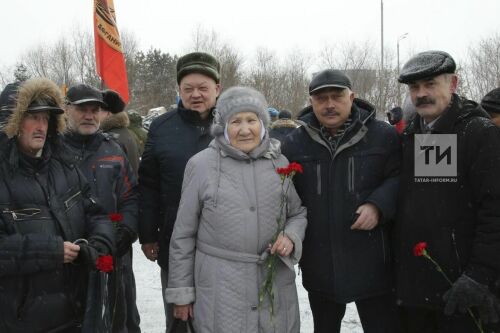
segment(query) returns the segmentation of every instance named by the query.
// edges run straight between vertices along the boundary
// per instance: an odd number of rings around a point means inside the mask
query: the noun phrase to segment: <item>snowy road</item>
[[[137,289],[137,303],[141,318],[141,328],[143,333],[165,333],[165,327],[160,279],[160,271],[157,264],[147,260],[140,249],[140,245],[136,242],[134,245],[134,267]],[[300,276],[297,279],[297,284],[301,313],[301,332],[306,333],[313,333],[312,315],[310,310],[306,291],[302,288]],[[361,333],[363,332],[359,323],[359,319],[354,304],[349,304],[344,319],[342,329],[342,333]]]

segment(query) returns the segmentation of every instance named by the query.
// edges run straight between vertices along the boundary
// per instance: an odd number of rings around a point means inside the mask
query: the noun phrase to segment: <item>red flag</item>
[[[94,34],[95,40],[96,62],[97,73],[103,80],[107,87],[118,92],[125,102],[129,102],[128,83],[124,57],[119,33],[117,28],[113,0],[94,0]]]

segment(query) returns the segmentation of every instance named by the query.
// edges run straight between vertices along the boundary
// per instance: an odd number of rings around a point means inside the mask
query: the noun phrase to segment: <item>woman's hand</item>
[[[272,246],[270,251],[272,255],[276,252],[280,255],[284,257],[288,256],[292,253],[294,248],[294,244],[287,236],[282,233],[280,233],[276,241]]]
[[[185,305],[174,305],[174,314],[173,312],[174,317],[182,320],[183,321],[187,321],[189,317],[194,319],[193,312],[193,304],[189,304]]]

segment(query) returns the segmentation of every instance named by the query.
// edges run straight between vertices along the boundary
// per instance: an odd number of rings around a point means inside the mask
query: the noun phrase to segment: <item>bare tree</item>
[[[380,70],[380,60],[378,57],[378,53],[371,42],[366,41],[360,44],[349,42],[339,46],[326,46],[321,52],[319,58],[323,68],[332,68],[342,70],[351,78],[353,85],[353,89],[356,93],[358,97],[362,98],[374,105],[378,112],[378,118],[384,118],[384,112],[394,105],[399,105],[401,98],[398,94],[397,69],[394,64],[394,54],[391,50],[387,50],[384,54],[384,60],[385,68]]]
[[[243,59],[235,49],[228,43],[221,41],[217,33],[213,30],[209,32],[205,31],[201,26],[198,26],[193,33],[192,38],[192,43],[190,50],[194,52],[207,52],[217,58],[221,65],[221,83],[223,87],[229,87],[240,84],[242,79],[242,69]]]
[[[500,34],[496,32],[493,36],[481,39],[478,43],[469,47],[468,54],[468,60],[462,74],[464,91],[468,96],[468,97],[478,101],[491,90],[500,87]]]
[[[51,51],[52,58],[51,61],[50,66],[52,70],[53,80],[57,83],[61,85],[69,86],[74,83],[74,65],[73,61],[74,59],[72,49],[70,43],[65,39],[67,38],[62,37],[56,42]]]
[[[45,44],[39,44],[39,45],[27,51],[21,58],[23,62],[27,67],[29,72],[32,76],[41,77],[51,77],[50,66],[51,59],[49,48],[49,46]]]

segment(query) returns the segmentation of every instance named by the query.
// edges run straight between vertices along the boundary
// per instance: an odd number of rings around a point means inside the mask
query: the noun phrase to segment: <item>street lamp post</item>
[[[397,73],[399,78],[400,70],[400,58],[399,54],[400,46],[399,48],[400,42],[400,41],[406,38],[408,34],[409,33],[404,33],[404,34],[399,36],[397,40]],[[398,103],[401,104],[400,89],[400,85],[398,82],[398,88],[397,93],[398,91],[397,99],[398,97]]]

